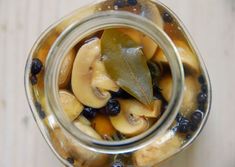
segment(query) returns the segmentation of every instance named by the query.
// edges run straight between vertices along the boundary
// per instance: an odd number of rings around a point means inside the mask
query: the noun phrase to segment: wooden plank
[[[0,135],[1,133],[0,142],[0,156],[2,157],[4,156],[3,152],[4,144],[5,146],[4,141],[5,137],[3,137],[5,127],[4,123],[6,113],[5,108],[5,104],[6,102],[4,98],[4,91],[3,93],[4,88],[5,70],[5,57],[6,49],[5,51],[6,37],[6,28],[7,30],[6,23],[6,18],[4,12],[5,12],[4,8],[6,8],[6,2],[4,1],[0,1],[0,76],[2,76],[2,80],[0,83]],[[0,166],[3,166],[3,161],[0,161]]]

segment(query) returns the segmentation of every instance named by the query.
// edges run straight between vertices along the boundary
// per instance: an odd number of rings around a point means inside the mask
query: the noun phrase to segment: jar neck
[[[45,93],[49,109],[53,112],[59,124],[81,144],[88,149],[98,151],[98,152],[115,154],[134,151],[153,141],[157,137],[167,130],[174,120],[178,112],[181,103],[184,84],[184,76],[183,67],[177,50],[175,46],[168,36],[158,27],[147,19],[137,15],[126,12],[118,11],[110,11],[108,12],[101,12],[78,22],[75,22],[62,32],[62,33],[55,42],[50,50],[46,63],[45,76]],[[59,100],[58,79],[61,64],[67,52],[77,44],[77,43],[90,34],[108,28],[114,28],[116,27],[127,27],[135,29],[150,37],[155,42],[160,46],[169,62],[173,80],[172,97],[166,110],[158,121],[147,131],[135,137],[120,141],[101,141],[90,137],[83,133],[72,124],[64,114]]]

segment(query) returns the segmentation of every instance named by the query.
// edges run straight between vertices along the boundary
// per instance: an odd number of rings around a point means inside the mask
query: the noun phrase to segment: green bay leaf
[[[145,56],[143,54],[141,46],[136,43],[128,36],[120,32],[116,29],[108,29],[104,31],[101,40],[101,46],[102,56],[108,73],[113,80],[123,89],[145,105],[150,105],[153,99],[153,94],[151,77],[150,73]]]

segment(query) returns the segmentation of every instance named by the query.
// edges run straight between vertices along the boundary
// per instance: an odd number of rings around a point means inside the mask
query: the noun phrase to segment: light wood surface
[[[36,39],[43,30],[59,18],[80,6],[92,2],[91,0],[0,0],[0,105],[0,167],[58,167],[62,166],[50,150],[41,135],[32,117],[26,100],[23,83],[24,67],[28,52]],[[233,123],[235,118],[235,76],[234,78],[235,69],[235,0],[161,0],[164,2],[178,14],[185,24],[202,54],[210,74],[213,88],[213,104],[210,117],[206,126],[201,135],[192,146],[180,154],[165,162],[160,167],[235,167],[235,132]]]

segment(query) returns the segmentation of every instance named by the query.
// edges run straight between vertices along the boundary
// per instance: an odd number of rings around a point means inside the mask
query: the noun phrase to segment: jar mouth
[[[82,145],[88,149],[103,153],[116,154],[134,151],[150,143],[157,137],[167,130],[174,120],[179,110],[180,105],[182,101],[184,84],[184,75],[183,66],[178,51],[173,43],[166,33],[150,21],[140,16],[128,12],[118,11],[110,11],[106,12],[100,12],[84,19],[84,20],[75,22],[66,29],[61,34],[54,43],[50,50],[46,61],[44,82],[45,88],[45,95],[48,107],[55,115],[56,118],[60,125],[78,141]],[[91,33],[108,28],[114,28],[117,27],[126,27],[135,29],[150,37],[156,43],[160,46],[169,62],[170,67],[173,79],[173,86],[171,99],[167,108],[160,118],[151,128],[137,136],[127,139],[119,141],[105,141],[97,140],[86,135],[72,124],[65,115],[60,104],[58,83],[59,71],[62,61],[68,51],[80,41]]]

